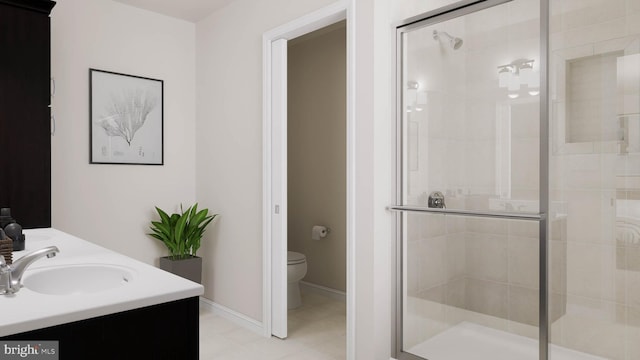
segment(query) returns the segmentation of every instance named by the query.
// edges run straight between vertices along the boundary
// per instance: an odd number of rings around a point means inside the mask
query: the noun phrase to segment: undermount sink
[[[38,293],[53,295],[87,294],[100,292],[124,286],[130,283],[133,279],[132,271],[127,268],[114,265],[100,264],[85,264],[81,265],[71,265],[46,267],[30,270],[24,274],[23,283],[24,287]]]

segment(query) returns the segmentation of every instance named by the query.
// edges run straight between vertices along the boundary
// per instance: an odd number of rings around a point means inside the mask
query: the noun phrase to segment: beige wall
[[[197,24],[197,89],[196,176],[196,190],[199,201],[208,204],[221,214],[214,230],[204,235],[202,253],[204,260],[203,282],[207,298],[258,321],[262,322],[263,256],[262,207],[262,37],[265,32],[331,3],[331,0],[317,0],[304,2],[245,0],[238,0],[211,15]]]
[[[322,29],[289,42],[288,58],[288,250],[306,254],[308,271],[303,281],[346,292],[346,29],[343,21],[337,26]],[[317,241],[311,240],[311,228],[315,225],[323,225],[332,229],[327,237]]]
[[[165,247],[157,241],[145,235],[150,221],[155,215],[154,205],[173,211],[181,203],[192,203],[195,199],[195,146],[193,140],[195,133],[195,24],[128,6],[108,0],[60,0],[52,11],[52,46],[51,59],[52,75],[56,81],[56,93],[52,101],[52,112],[56,120],[56,132],[52,139],[52,226],[150,264],[158,263],[157,257],[168,254]],[[118,165],[89,165],[89,67],[164,80],[164,166]],[[215,209],[215,205],[203,201],[201,205]]]

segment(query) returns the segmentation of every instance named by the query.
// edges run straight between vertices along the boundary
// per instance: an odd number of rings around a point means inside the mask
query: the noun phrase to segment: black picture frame
[[[89,164],[153,165],[164,165],[164,80],[89,68],[89,86],[90,90],[89,103],[90,133]]]

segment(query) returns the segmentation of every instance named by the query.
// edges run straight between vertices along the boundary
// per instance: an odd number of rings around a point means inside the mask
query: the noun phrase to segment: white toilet
[[[288,309],[295,309],[301,305],[301,299],[299,281],[303,279],[306,274],[307,268],[306,256],[300,253],[288,251],[287,258],[287,275],[288,289],[287,287],[288,295]]]

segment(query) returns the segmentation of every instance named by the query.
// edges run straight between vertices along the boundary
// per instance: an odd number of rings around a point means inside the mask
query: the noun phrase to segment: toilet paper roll
[[[328,229],[324,226],[316,225],[312,227],[312,240],[319,240],[322,238],[326,237],[328,233]]]

